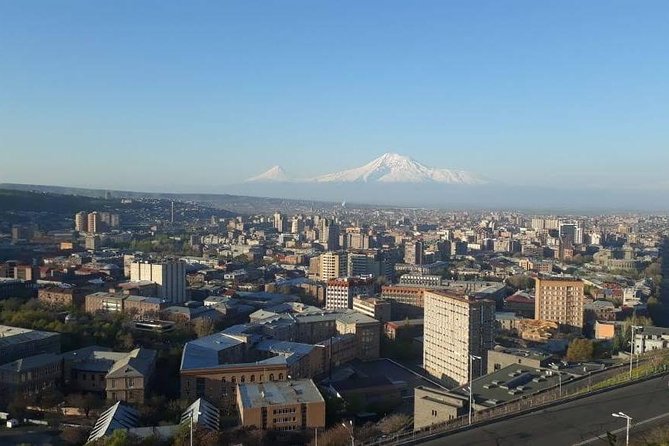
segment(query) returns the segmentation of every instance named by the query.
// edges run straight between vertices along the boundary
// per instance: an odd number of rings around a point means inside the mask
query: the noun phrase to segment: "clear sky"
[[[543,180],[557,184],[669,188],[669,1],[574,0],[548,1],[405,0],[147,1],[0,0],[0,182],[13,182],[170,191],[224,191],[220,186],[245,179],[278,163],[295,176],[310,176],[360,165],[387,151],[400,152],[433,167],[460,168],[515,184]]]

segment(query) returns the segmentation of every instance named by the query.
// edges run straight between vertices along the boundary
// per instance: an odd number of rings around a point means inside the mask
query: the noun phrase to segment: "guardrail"
[[[462,416],[446,422],[430,426],[418,431],[401,432],[371,441],[358,443],[362,446],[372,446],[405,445],[440,437],[447,434],[478,427],[487,424],[540,409],[560,404],[629,385],[669,373],[669,356],[667,352],[650,352],[641,357],[637,366],[633,368],[631,378],[626,364],[621,364],[594,374],[589,374],[563,385],[561,390],[557,386],[547,390],[520,398],[506,404],[473,413],[471,425],[467,416]]]

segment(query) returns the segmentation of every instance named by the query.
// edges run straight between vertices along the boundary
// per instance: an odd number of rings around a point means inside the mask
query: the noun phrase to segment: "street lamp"
[[[481,360],[482,357],[471,354],[469,356],[469,404],[468,419],[468,423],[470,426],[472,421],[473,399],[473,384],[472,386],[473,378],[473,363],[474,359]]]
[[[353,421],[351,420],[349,420],[350,429],[346,424],[347,423],[343,422],[340,424],[346,429],[349,434],[351,438],[351,446],[355,446],[355,440],[353,432]]]
[[[195,413],[194,409],[190,414],[190,446],[193,446],[193,421]],[[201,412],[197,412],[198,417],[203,414]]]
[[[635,349],[635,334],[636,330],[642,328],[642,326],[637,325],[633,325],[629,328],[631,329],[630,350],[630,355],[629,376],[630,380],[632,379],[633,357],[634,357]]]
[[[559,366],[556,364],[552,362],[548,364],[550,365],[549,366],[558,370],[557,373],[559,381],[559,395],[561,398],[562,394],[562,384],[561,373],[559,370]]]
[[[612,417],[622,418],[626,419],[626,446],[629,446],[629,438],[630,426],[632,418],[622,412],[617,412],[619,413],[612,413]]]

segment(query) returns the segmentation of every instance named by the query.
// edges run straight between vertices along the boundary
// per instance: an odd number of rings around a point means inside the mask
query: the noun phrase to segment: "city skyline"
[[[359,166],[386,152],[397,152],[434,167],[468,171],[515,186],[533,185],[540,181],[547,187],[669,191],[662,167],[669,161],[664,126],[669,74],[661,55],[666,52],[667,31],[662,19],[668,5],[656,1],[637,8],[623,2],[572,2],[550,5],[520,0],[503,5],[493,2],[452,3],[424,2],[418,7],[400,2],[346,2],[313,4],[309,2],[197,4],[118,3],[106,6],[74,1],[59,5],[38,2],[0,3],[3,87],[0,91],[0,148],[13,154],[0,165],[0,183],[35,183],[36,171],[42,184],[146,191],[227,193],[229,187],[279,164],[293,176],[312,177]]]

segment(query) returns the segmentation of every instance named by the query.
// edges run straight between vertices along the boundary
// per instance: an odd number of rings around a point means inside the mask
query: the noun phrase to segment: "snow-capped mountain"
[[[286,182],[291,180],[285,172],[281,166],[277,165],[272,167],[263,173],[259,175],[250,178],[245,181],[247,182]]]
[[[312,181],[319,182],[356,182],[411,183],[435,183],[458,184],[481,184],[485,182],[476,175],[466,171],[432,168],[426,166],[409,157],[393,153],[386,153],[378,158],[363,166],[338,172],[328,174],[313,178]]]
[[[433,168],[424,165],[407,156],[400,155],[395,153],[387,153],[360,167],[309,178],[298,179],[289,177],[280,166],[275,166],[263,173],[246,180],[247,183],[279,183],[294,182],[303,183],[307,182],[316,183],[428,183],[469,185],[482,184],[486,181],[474,174],[467,171]]]

